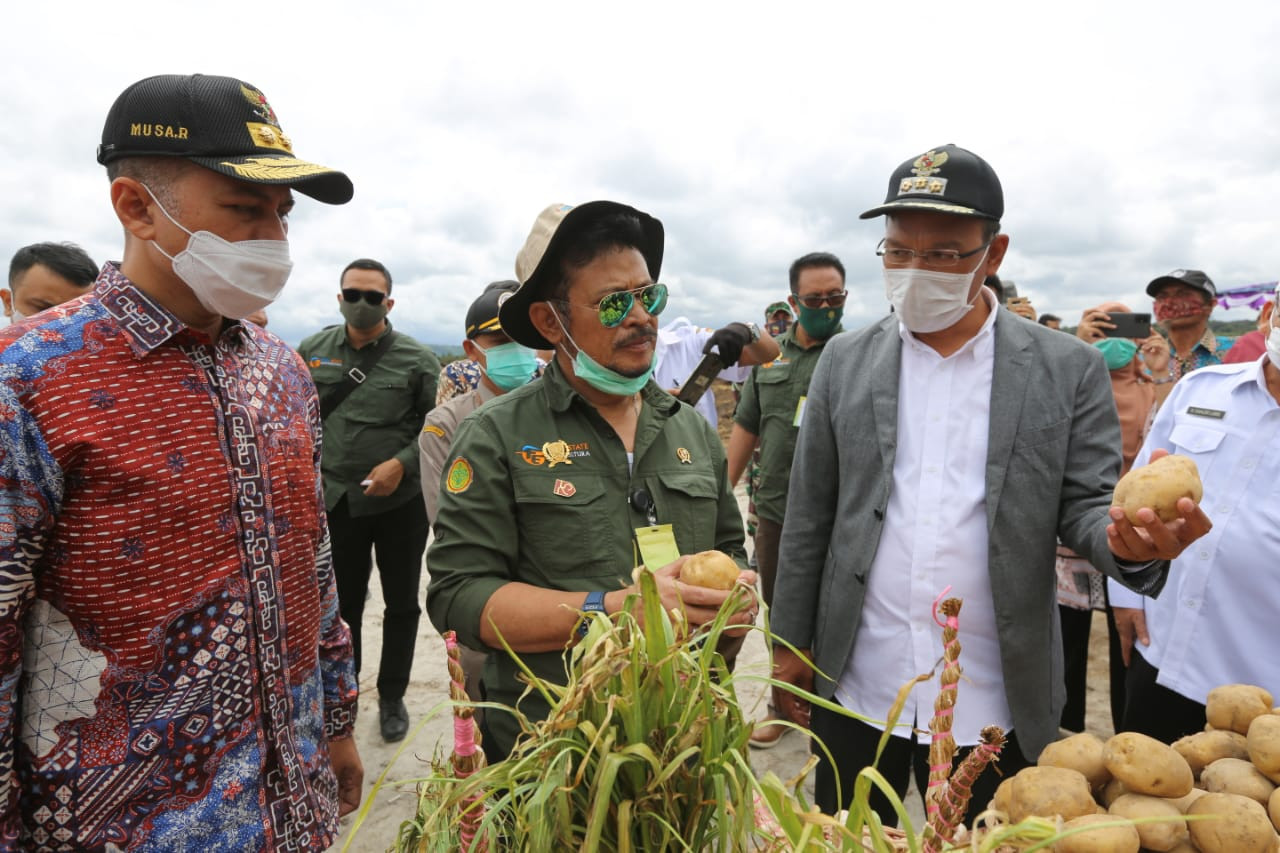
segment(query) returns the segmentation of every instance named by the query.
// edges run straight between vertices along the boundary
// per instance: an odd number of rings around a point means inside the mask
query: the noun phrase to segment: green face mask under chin
[[[381,305],[371,305],[363,300],[353,303],[343,301],[340,306],[341,313],[348,324],[357,329],[369,329],[374,327],[384,320],[387,314],[387,307],[385,303]]]
[[[798,322],[809,336],[816,339],[825,339],[831,337],[839,326],[843,311],[843,307],[832,307],[810,308],[800,304],[798,308]]]
[[[645,386],[656,369],[656,350],[646,371],[639,376],[631,377],[625,376],[598,363],[584,352],[576,343],[568,333],[553,306],[552,311],[565,336],[578,352],[573,361],[574,374],[593,388],[604,393],[619,396],[632,396]]]

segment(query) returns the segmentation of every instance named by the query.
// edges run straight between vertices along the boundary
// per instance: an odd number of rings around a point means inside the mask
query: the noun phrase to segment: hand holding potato
[[[754,588],[756,573],[748,571],[739,572],[737,578],[741,583],[733,583],[726,589],[714,589],[688,583],[682,575],[688,562],[694,559],[693,555],[685,555],[654,572],[655,579],[664,609],[682,608],[690,625],[699,626],[713,621],[723,603],[732,596],[737,595],[741,587]],[[743,607],[728,619],[731,624],[750,624],[754,622],[756,607]]]
[[[1157,450],[1152,455],[1149,465],[1132,470],[1117,484],[1115,498],[1117,504],[1110,509],[1112,522],[1107,529],[1108,543],[1111,551],[1120,559],[1136,562],[1175,558],[1192,542],[1206,534],[1212,527],[1212,523],[1199,507],[1199,479],[1196,475],[1194,491],[1181,481],[1174,481],[1171,475],[1181,472],[1184,466],[1163,462],[1159,467],[1165,471],[1153,478],[1151,467],[1169,455],[1167,451]],[[1175,497],[1183,494],[1192,496]]]

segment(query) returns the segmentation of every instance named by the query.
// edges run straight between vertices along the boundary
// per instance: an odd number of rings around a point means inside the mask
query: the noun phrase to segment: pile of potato
[[[1280,712],[1267,690],[1251,685],[1227,685],[1216,688],[1207,696],[1207,729],[1168,745],[1136,732],[1119,733],[1106,742],[1088,733],[1075,735],[1049,745],[1040,756],[1038,766],[1027,768],[1000,784],[991,805],[1015,823],[1032,816],[1064,819],[1064,829],[1100,825],[1058,841],[1053,849],[1058,853],[1137,853],[1141,850],[1180,853],[1280,853]],[[1186,821],[1187,815],[1211,815],[1217,817]],[[1136,821],[1112,826],[1119,818]]]

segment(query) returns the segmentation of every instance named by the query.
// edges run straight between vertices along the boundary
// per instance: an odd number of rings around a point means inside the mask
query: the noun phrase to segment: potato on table
[[[1093,791],[1100,791],[1112,777],[1107,770],[1103,758],[1104,742],[1094,734],[1084,732],[1050,743],[1041,753],[1037,762],[1038,766],[1061,767],[1076,770],[1086,777]]]
[[[1247,756],[1255,767],[1275,783],[1280,784],[1280,715],[1266,714],[1254,718],[1249,725],[1246,741]]]
[[[1221,758],[1249,758],[1245,737],[1234,731],[1215,729],[1186,736],[1174,742],[1172,746],[1188,763],[1197,779],[1205,767]]]
[[[1192,789],[1194,780],[1190,767],[1185,759],[1171,747],[1151,737],[1135,732],[1121,732],[1107,741],[1104,751],[1104,761],[1108,770],[1131,792],[1169,798],[1183,797]]]
[[[1277,849],[1277,835],[1265,809],[1252,799],[1229,793],[1211,793],[1199,798],[1188,811],[1188,818],[1200,815],[1214,815],[1218,819],[1192,820],[1188,822],[1190,836],[1195,845],[1204,853],[1274,853]]]
[[[1225,729],[1247,735],[1250,724],[1256,717],[1270,713],[1273,703],[1271,694],[1263,688],[1254,685],[1238,684],[1218,686],[1209,692],[1206,703],[1206,716],[1209,724],[1215,729]]]
[[[1234,758],[1222,758],[1205,768],[1201,775],[1201,784],[1210,793],[1232,793],[1251,798],[1265,807],[1276,787],[1261,771],[1248,761]]]
[[[1172,800],[1137,794],[1125,794],[1112,803],[1109,810],[1111,815],[1131,820],[1153,819],[1149,821],[1135,824],[1142,848],[1153,851],[1170,851],[1188,834],[1182,813]]]
[[[1055,842],[1053,848],[1054,853],[1138,853],[1141,846],[1139,834],[1132,824],[1116,824],[1116,818],[1109,815],[1095,814],[1082,816],[1066,822],[1061,829],[1066,832],[1086,827],[1084,830]]]
[[[1017,823],[1031,816],[1050,818],[1060,816],[1065,820],[1096,813],[1097,805],[1092,796],[1088,781],[1078,771],[1055,767],[1026,767],[1014,776],[1009,792],[1010,798],[1009,815],[1012,822]]]

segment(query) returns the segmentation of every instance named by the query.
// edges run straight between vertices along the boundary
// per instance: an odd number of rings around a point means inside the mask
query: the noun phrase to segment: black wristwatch
[[[585,615],[592,612],[606,613],[605,602],[605,591],[593,591],[588,594],[581,608],[582,613]],[[579,638],[585,637],[589,629],[590,619],[583,618],[580,623],[577,631]]]

